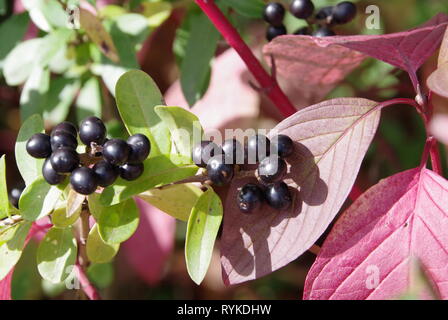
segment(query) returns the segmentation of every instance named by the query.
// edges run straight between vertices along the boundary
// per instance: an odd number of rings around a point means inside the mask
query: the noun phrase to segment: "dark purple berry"
[[[97,163],[92,168],[97,177],[98,186],[105,187],[112,185],[115,182],[118,177],[120,173],[120,172],[119,168],[113,165],[106,161],[101,161]]]
[[[315,17],[316,17],[317,20],[324,20],[331,16],[332,16],[334,6],[327,6],[322,8],[317,12]]]
[[[127,139],[127,142],[131,149],[129,154],[128,161],[130,163],[140,163],[146,160],[150,153],[151,146],[150,141],[145,135],[141,134],[135,134]]]
[[[131,181],[135,180],[140,177],[143,173],[144,171],[144,167],[143,163],[133,164],[126,163],[120,167],[120,177],[124,179],[125,180]]]
[[[243,145],[236,139],[227,139],[229,140],[225,140],[222,146],[222,149],[224,153],[225,157],[225,162],[228,164],[244,164],[245,162],[245,154]]]
[[[210,159],[207,165],[207,172],[209,180],[215,185],[220,186],[227,184],[232,180],[234,173],[234,165],[225,163],[225,157],[222,155],[217,155]]]
[[[246,148],[248,163],[251,164],[258,163],[262,159],[263,159],[270,154],[270,140],[264,135],[259,134],[249,137]]]
[[[75,137],[77,137],[77,130],[75,126],[72,123],[65,121],[61,123],[60,123],[56,126],[53,129],[51,133],[53,135],[59,132],[65,132],[70,134],[74,136]]]
[[[336,5],[333,10],[333,21],[338,24],[344,24],[349,22],[355,18],[357,12],[356,5],[351,2],[347,1],[345,1]]]
[[[294,35],[310,35],[308,27],[304,27],[300,28],[294,32]]]
[[[78,142],[75,136],[74,136],[70,133],[62,131],[57,131],[59,132],[52,132],[51,137],[51,147],[53,151],[63,147],[74,149],[75,151],[78,145]]]
[[[62,174],[57,173],[54,169],[51,164],[50,158],[47,158],[44,163],[42,169],[42,174],[47,183],[51,185],[57,185],[63,182],[64,181],[66,176]]]
[[[334,36],[336,35],[335,32],[325,27],[323,27],[313,32],[312,36],[313,35],[315,37],[323,37]]]
[[[24,189],[22,188],[16,188],[18,187],[11,189],[10,193],[9,194],[9,198],[11,203],[14,207],[19,208],[19,203],[20,197]]]
[[[119,139],[111,139],[104,144],[102,153],[105,160],[114,165],[119,166],[124,164],[127,162],[131,149],[129,145],[123,140]]]
[[[237,203],[239,208],[241,212],[246,213],[251,213],[256,210],[260,209],[264,200],[264,194],[262,188],[254,184],[249,183],[243,186],[239,192],[237,196]]]
[[[292,197],[289,189],[286,183],[282,182],[278,182],[273,184],[268,185],[265,190],[265,197],[268,204],[273,208],[279,210],[286,210],[291,206],[292,202]]]
[[[195,164],[200,167],[204,168],[206,167],[209,160],[211,158],[217,155],[223,154],[222,150],[218,145],[213,142],[209,141],[202,141],[197,144],[194,147],[192,151],[192,159]]]
[[[79,135],[81,140],[86,146],[90,146],[92,142],[94,142],[101,145],[104,141],[106,136],[106,129],[104,124],[101,119],[96,117],[92,116],[87,118],[82,121],[79,130]]]
[[[70,183],[73,190],[80,194],[87,195],[94,193],[98,186],[98,179],[96,175],[92,169],[87,167],[80,167],[73,171],[70,178]]]
[[[285,175],[287,170],[287,166],[285,161],[276,155],[270,155],[261,161],[259,165],[257,170],[258,176],[262,182],[267,183],[271,183],[276,182],[282,180]]]
[[[267,28],[266,35],[266,39],[269,41],[271,41],[278,36],[285,35],[287,34],[287,30],[286,30],[285,26],[281,25],[282,26],[270,26]]]
[[[310,17],[313,14],[314,10],[314,5],[312,1],[310,0],[295,0],[291,2],[290,8],[290,12],[296,17],[300,19],[306,19]]]
[[[51,149],[50,136],[47,135],[43,133],[36,133],[27,141],[26,148],[27,151],[32,157],[37,158],[45,158],[51,155],[52,150]]]
[[[294,144],[292,140],[289,136],[281,134],[273,138],[272,142],[273,150],[278,156],[282,158],[286,158],[293,154],[294,148]]]
[[[285,10],[284,6],[280,3],[274,2],[270,2],[272,3],[268,3],[265,7],[263,16],[265,21],[274,26],[280,26],[283,24],[283,20],[285,15]]]
[[[50,158],[50,161],[53,168],[57,173],[69,173],[76,169],[79,165],[80,161],[78,153],[74,150],[70,148],[63,147],[53,152]]]

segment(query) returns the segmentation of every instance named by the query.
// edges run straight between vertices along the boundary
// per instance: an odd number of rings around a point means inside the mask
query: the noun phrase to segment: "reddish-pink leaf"
[[[13,270],[9,272],[9,273],[4,279],[0,281],[0,300],[11,300],[11,285]]]
[[[165,264],[174,246],[175,219],[149,204],[141,199],[135,198],[137,204],[140,211],[140,220],[138,228],[132,237],[127,241],[122,244],[123,250],[130,264],[138,275],[149,285],[154,285],[158,283],[162,275]]]
[[[263,276],[289,263],[311,247],[332,221],[350,192],[365,154],[372,140],[378,126],[380,111],[376,102],[364,99],[348,98],[331,100],[303,109],[282,122],[275,128],[277,132],[290,136],[295,142],[295,154],[287,160],[290,165],[285,181],[293,188],[295,201],[292,208],[283,212],[276,211],[266,206],[254,215],[245,215],[240,212],[236,203],[237,189],[252,179],[238,179],[232,184],[225,204],[224,225],[220,244],[222,257],[223,279],[226,284],[234,284]]]
[[[305,299],[387,299],[396,297],[406,291],[412,282],[410,261],[414,258],[418,258],[441,298],[448,299],[448,181],[426,168],[417,168],[397,174],[382,181],[363,194],[341,217],[332,229],[307,277],[304,296]]]

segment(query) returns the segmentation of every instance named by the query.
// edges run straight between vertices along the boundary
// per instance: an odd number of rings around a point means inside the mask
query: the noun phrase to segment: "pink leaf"
[[[433,135],[441,142],[447,145],[448,145],[448,115],[441,114],[439,115],[435,115],[430,124],[430,130]]]
[[[9,272],[9,273],[4,279],[0,281],[0,300],[11,300],[11,284],[13,272],[13,270]]]
[[[448,298],[448,202],[448,181],[426,168],[417,168],[397,174],[382,181],[363,194],[341,217],[332,229],[307,277],[304,296],[305,299],[387,299],[397,297],[413,285],[411,275],[411,261],[415,258],[419,259],[427,274],[434,284],[436,292],[444,299]]]
[[[441,96],[447,97],[448,99],[448,63],[446,63],[440,66],[431,74],[427,80],[428,87],[434,92]]]
[[[166,262],[174,246],[175,219],[140,199],[134,198],[140,210],[140,222],[136,232],[130,239],[121,245],[129,262],[139,276],[149,285],[153,285],[157,284],[161,277]]]
[[[234,284],[263,276],[291,262],[312,246],[334,218],[351,190],[365,154],[375,134],[379,122],[380,112],[376,102],[364,99],[343,98],[331,100],[303,109],[280,123],[275,129],[280,133],[290,136],[295,142],[295,154],[287,160],[290,165],[285,181],[294,189],[295,202],[291,209],[283,212],[278,212],[266,206],[254,215],[245,215],[240,212],[236,203],[237,189],[252,180],[248,179],[236,180],[231,187],[225,205],[224,223],[221,241],[223,279],[226,284]]]

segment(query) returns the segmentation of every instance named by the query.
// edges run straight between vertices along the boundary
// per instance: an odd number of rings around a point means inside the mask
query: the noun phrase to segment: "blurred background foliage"
[[[76,122],[90,114],[105,118],[110,136],[121,137],[127,135],[117,115],[113,93],[116,80],[126,70],[140,68],[153,77],[164,93],[178,78],[186,101],[192,107],[207,90],[211,74],[210,61],[229,47],[208,20],[191,0],[160,1],[156,0],[89,0],[82,6],[80,24],[73,28],[67,13],[80,4],[78,0],[0,0],[0,107],[2,114],[0,121],[0,154],[7,154],[8,186],[12,188],[23,184],[16,168],[13,150],[16,136],[21,123],[32,114],[39,113],[43,115],[47,129],[66,119]],[[185,237],[185,223],[177,222],[175,248],[158,283],[150,287],[135,274],[123,254],[119,254],[114,263],[90,266],[89,276],[101,290],[105,298],[131,299],[294,299],[301,297],[306,274],[314,259],[313,254],[307,253],[289,265],[261,279],[227,288],[222,284],[218,251],[214,257],[209,272],[203,284],[198,287],[190,279],[186,270],[183,249]],[[366,189],[381,179],[392,174],[418,165],[424,142],[424,128],[418,115],[407,106],[398,106],[384,110],[378,134],[364,162],[358,180],[360,186]],[[355,21],[336,30],[338,34],[378,34],[402,31],[419,25],[440,12],[448,13],[448,2],[440,0],[374,0],[357,2],[359,13]],[[396,97],[415,97],[407,74],[384,63],[368,59],[328,96],[358,96],[380,101]],[[13,277],[13,297],[20,299],[55,299],[76,298],[76,290],[66,291],[63,284],[55,285],[41,280],[37,271],[35,259],[36,244],[32,242],[26,249]],[[242,35],[258,54],[264,42],[265,25],[260,16],[266,0],[217,0],[218,4]],[[365,26],[365,8],[373,3],[380,8],[381,30],[367,30]],[[272,105],[261,99],[258,125],[277,122],[282,119]],[[305,23],[289,15],[284,22],[291,33]],[[435,55],[419,72],[423,79],[435,69]],[[436,96],[434,101],[438,112],[448,113],[448,101]],[[314,0],[316,8],[336,4],[338,0]],[[442,150],[444,167],[446,173],[446,150]]]

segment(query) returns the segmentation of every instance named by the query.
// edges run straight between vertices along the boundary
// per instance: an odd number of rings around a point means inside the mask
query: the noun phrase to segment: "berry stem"
[[[195,0],[196,3],[208,17],[231,47],[235,49],[248,68],[260,85],[263,90],[270,99],[282,113],[286,118],[297,111],[279,86],[275,78],[269,75],[240,36],[236,29],[235,29],[216,5],[213,0]]]

